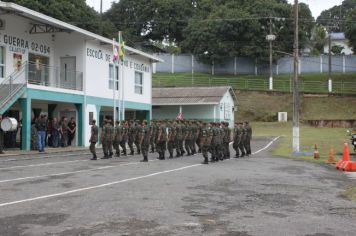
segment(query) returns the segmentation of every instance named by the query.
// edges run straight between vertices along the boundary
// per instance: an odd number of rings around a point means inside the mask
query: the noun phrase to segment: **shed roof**
[[[48,25],[53,26],[58,28],[77,32],[90,38],[98,40],[103,43],[112,44],[113,40],[104,37],[88,31],[51,17],[35,11],[11,2],[0,2],[0,9],[4,10],[6,14],[7,13],[13,13],[37,22],[43,23]],[[157,57],[141,51],[125,45],[125,49],[129,52],[140,55],[144,57],[148,58],[154,62],[163,62],[163,60]]]
[[[152,93],[152,105],[201,105],[218,104],[222,98],[226,93],[226,92],[230,92],[233,99],[236,103],[236,96],[231,86],[223,86],[221,87],[185,87],[163,88],[153,88]]]

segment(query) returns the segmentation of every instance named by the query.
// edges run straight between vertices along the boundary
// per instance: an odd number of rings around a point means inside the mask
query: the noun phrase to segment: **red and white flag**
[[[183,113],[180,112],[180,114],[179,112],[176,118],[176,120],[183,120]]]

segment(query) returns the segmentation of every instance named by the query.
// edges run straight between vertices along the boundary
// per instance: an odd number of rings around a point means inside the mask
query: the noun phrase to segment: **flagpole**
[[[116,96],[115,90],[116,84],[115,69],[116,71],[115,65],[115,61],[113,61],[113,79],[112,77],[113,81],[113,124],[115,127],[116,119],[116,98],[115,94]],[[115,37],[113,40],[113,49],[115,46]]]
[[[121,89],[122,89],[121,98],[122,96],[121,102],[121,106],[122,120],[125,120],[125,102],[124,93],[125,89],[124,88],[124,56],[122,56],[122,60],[120,64],[121,64],[121,80],[122,84]],[[122,40],[122,33],[123,32],[119,31],[119,46],[120,50],[122,50],[121,48],[123,43]]]

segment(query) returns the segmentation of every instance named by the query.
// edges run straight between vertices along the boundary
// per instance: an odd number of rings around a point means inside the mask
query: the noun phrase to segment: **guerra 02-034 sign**
[[[50,54],[50,47],[44,44],[43,44],[36,42],[32,42],[28,40],[15,36],[7,34],[4,34],[0,33],[0,43],[2,43],[9,46],[9,50],[16,53],[20,53],[25,54],[26,50],[27,50],[38,53],[45,54]]]

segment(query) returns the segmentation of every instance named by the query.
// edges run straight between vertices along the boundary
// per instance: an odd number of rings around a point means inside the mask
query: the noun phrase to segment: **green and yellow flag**
[[[124,60],[125,54],[125,43],[122,37],[122,34],[120,30],[119,35],[119,41],[118,39],[119,45],[119,58],[122,62]]]

